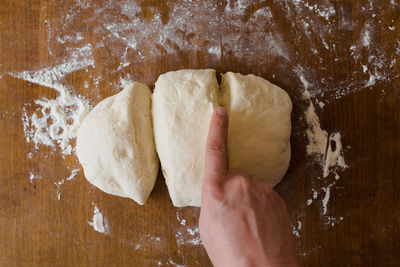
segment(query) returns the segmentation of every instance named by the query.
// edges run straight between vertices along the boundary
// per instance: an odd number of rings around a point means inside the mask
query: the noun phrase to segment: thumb
[[[226,109],[222,107],[217,107],[214,111],[211,118],[210,122],[205,154],[205,159],[204,182],[210,182],[210,179],[214,179],[213,180],[224,177],[227,171],[227,149],[228,127],[228,114]]]

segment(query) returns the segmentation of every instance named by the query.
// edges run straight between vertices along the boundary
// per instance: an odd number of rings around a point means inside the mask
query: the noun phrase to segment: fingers
[[[228,117],[227,110],[222,107],[217,107],[214,111],[211,118],[208,135],[206,146],[205,157],[205,164],[204,179],[218,179],[223,178],[227,171],[227,149],[228,127]]]

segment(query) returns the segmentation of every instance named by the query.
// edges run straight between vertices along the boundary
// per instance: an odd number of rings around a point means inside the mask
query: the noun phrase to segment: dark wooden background
[[[250,31],[241,31],[240,48],[250,52],[240,57],[232,51],[222,52],[220,58],[207,54],[207,41],[200,38],[214,31],[223,38],[230,31],[221,24],[212,29],[202,24],[193,50],[178,50],[172,54],[167,51],[141,59],[133,50],[128,56],[133,64],[119,72],[114,71],[119,63],[113,53],[113,43],[105,43],[104,50],[95,50],[96,67],[87,72],[78,71],[66,76],[68,84],[95,104],[104,98],[115,93],[116,82],[123,74],[152,86],[158,75],[167,71],[185,68],[214,68],[219,72],[233,71],[260,75],[287,90],[293,101],[292,159],[288,173],[276,189],[287,202],[295,227],[298,220],[303,224],[296,238],[300,263],[304,266],[397,266],[400,261],[400,140],[399,54],[400,48],[399,1],[315,1],[309,0],[299,13],[294,12],[295,6],[291,1],[254,1],[244,13],[252,15],[259,8],[270,7],[276,27],[259,33],[278,32],[285,45],[284,53],[290,53],[290,61],[272,54],[265,42],[265,49],[261,49],[263,40],[253,40]],[[76,178],[61,186],[62,200],[56,200],[57,190],[54,183],[70,175],[70,168],[80,166],[74,155],[63,158],[60,152],[41,146],[30,160],[27,155],[33,151],[33,144],[26,142],[21,118],[24,104],[43,97],[56,98],[56,92],[52,89],[12,77],[7,73],[41,69],[48,66],[50,59],[66,56],[65,46],[48,39],[48,23],[57,26],[63,15],[79,1],[0,0],[0,266],[149,266],[166,265],[211,266],[203,246],[177,243],[176,235],[180,230],[188,238],[186,227],[196,228],[199,214],[199,208],[173,208],[161,174],[147,203],[142,207],[130,200],[108,195],[91,186],[85,179],[81,171]],[[316,109],[323,128],[329,132],[340,131],[345,148],[344,156],[349,168],[338,171],[340,178],[332,189],[327,215],[344,219],[331,227],[327,222],[327,216],[322,215],[321,195],[308,207],[305,202],[313,195],[311,189],[320,183],[321,169],[305,151],[306,143],[304,113],[308,105],[302,97],[304,87],[294,69],[301,69],[311,86],[312,100],[324,101],[325,107]],[[88,4],[75,25],[69,25],[69,30],[80,29],[86,42],[96,45],[99,37],[91,26],[91,6],[107,6],[106,1],[80,1]],[[175,1],[138,1],[143,18],[149,19],[159,11],[163,23],[176,19],[169,14]],[[110,224],[110,236],[96,232],[87,223],[93,216],[92,202],[96,203]],[[370,55],[383,59],[380,65],[369,66],[370,70],[381,75],[371,86],[364,86],[370,77],[362,71],[361,64],[371,64]],[[328,23],[315,16],[314,4],[332,6],[335,11]],[[369,22],[372,29],[371,49],[359,48],[360,36]],[[94,88],[93,73],[103,74],[96,91],[83,88],[83,81],[89,81],[89,88]],[[234,3],[230,1],[205,1],[221,10]],[[308,36],[300,26],[301,19],[311,22],[311,32]],[[29,176],[31,171],[42,177],[30,184]],[[358,45],[356,58],[348,49],[354,43]],[[176,217],[187,219],[187,226],[182,226]],[[109,5],[108,9],[118,17],[118,10]],[[207,13],[205,9],[195,14],[198,18]],[[324,49],[323,36],[331,49]],[[312,46],[318,51],[318,56],[310,52]],[[204,1],[195,1],[199,6]]]

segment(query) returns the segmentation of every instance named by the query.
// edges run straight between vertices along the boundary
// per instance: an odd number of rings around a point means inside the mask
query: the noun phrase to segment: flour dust
[[[195,226],[189,226],[186,219],[184,219],[182,213],[181,215],[179,211],[176,212],[176,217],[179,224],[177,231],[175,234],[175,237],[178,247],[185,245],[190,245],[201,246],[202,244],[200,237],[199,227],[197,225]]]
[[[102,212],[101,212],[96,204],[92,202],[92,204],[94,208],[94,212],[92,220],[87,223],[91,226],[92,226],[95,231],[102,233],[106,235],[110,235],[110,229],[108,219],[103,216]]]

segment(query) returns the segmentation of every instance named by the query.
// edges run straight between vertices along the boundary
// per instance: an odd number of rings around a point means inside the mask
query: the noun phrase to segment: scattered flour
[[[308,155],[315,155],[317,160],[320,164],[323,171],[323,177],[327,177],[331,171],[333,167],[337,167],[344,169],[348,167],[345,162],[343,155],[341,140],[341,133],[336,132],[329,134],[321,128],[319,119],[315,112],[315,108],[312,102],[310,93],[308,90],[310,83],[305,78],[302,73],[299,78],[303,84],[305,90],[302,96],[308,101],[309,105],[305,113],[306,120],[309,127],[306,131],[308,142],[306,149]]]
[[[344,216],[343,218],[342,216],[337,218],[333,217],[327,216],[327,224],[331,225],[329,226],[334,226],[344,220]]]
[[[293,2],[296,6],[298,9],[304,8],[302,7],[309,9],[309,10],[314,12],[319,16],[323,18],[327,21],[329,21],[330,17],[336,14],[336,12],[333,6],[329,5],[330,6],[320,6],[317,4],[311,5],[306,1],[295,0]]]
[[[222,57],[221,56],[221,47],[219,46],[211,46],[213,47],[209,47],[207,51],[208,51],[209,54],[213,54],[214,55],[218,58]]]
[[[318,253],[318,251],[323,247],[320,245],[318,245],[313,248],[307,251],[302,251],[298,252],[298,256],[302,256],[303,257],[307,256],[312,253]]]
[[[71,171],[71,175],[65,179],[68,181],[69,181],[75,178],[75,176],[79,173],[80,169],[78,168],[79,169],[74,169]]]
[[[170,265],[178,267],[186,267],[186,265],[180,264],[177,263],[170,259],[168,262],[168,265]],[[162,264],[161,262],[161,264],[160,267]]]
[[[31,171],[29,176],[30,182],[31,183],[33,184],[33,180],[36,179],[38,179],[42,177],[40,175],[36,175],[32,172],[34,171]]]
[[[297,226],[296,228],[293,224],[292,226],[292,230],[293,234],[297,237],[300,237],[300,232],[302,228],[302,223],[301,221],[297,221]]]
[[[39,145],[44,145],[54,149],[58,145],[61,151],[65,155],[70,155],[74,149],[71,144],[71,140],[76,137],[76,133],[80,123],[91,108],[89,101],[80,96],[73,94],[72,90],[65,86],[61,83],[67,74],[86,68],[90,66],[94,67],[94,63],[91,45],[87,45],[83,47],[72,51],[69,58],[60,64],[54,67],[50,67],[35,71],[26,71],[18,73],[8,73],[13,77],[18,78],[43,86],[56,90],[59,94],[56,99],[51,99],[43,98],[34,100],[34,102],[39,108],[29,115],[26,108],[31,106],[31,103],[26,104],[23,110],[22,121],[27,142],[33,142],[36,150],[39,149]]]
[[[187,244],[199,246],[202,245],[202,244],[199,233],[199,229],[198,227],[192,228],[188,228],[190,227],[186,228],[186,232],[182,231],[179,230],[175,235],[176,241],[179,246],[182,245],[189,245]]]
[[[110,234],[110,230],[109,225],[107,218],[105,218],[95,203],[91,202],[94,207],[94,213],[93,218],[91,223],[89,220],[88,224],[94,228],[94,230],[104,234],[109,235]]]
[[[313,193],[312,198],[308,199],[306,203],[308,207],[309,206],[313,203],[313,200],[317,199],[318,195],[318,191],[314,188],[311,188],[311,189]]]
[[[318,188],[312,188],[313,193],[312,198],[307,199],[306,204],[309,207],[317,197],[320,191],[323,191],[325,194],[321,201],[322,201],[322,215],[326,216],[331,193],[331,188],[336,184],[336,180],[340,178],[337,172],[337,169],[344,169],[348,167],[345,162],[343,154],[343,149],[341,141],[341,134],[338,132],[329,133],[321,128],[319,119],[316,114],[309,90],[311,83],[306,80],[306,79],[298,68],[297,72],[305,90],[303,94],[304,100],[305,98],[309,105],[305,112],[305,116],[308,127],[306,134],[308,139],[308,143],[306,149],[308,155],[313,156],[316,162],[321,166],[323,178],[327,179],[330,174],[334,174],[335,181],[331,182],[326,186],[322,186]]]
[[[178,230],[175,235],[176,241],[178,245],[178,246],[185,245],[194,245],[198,246],[202,245],[201,239],[200,236],[199,228],[198,226],[192,227],[188,226],[187,223],[186,219],[183,219],[181,215],[180,216],[179,211],[176,212],[177,220],[182,227],[178,228]]]
[[[331,187],[336,183],[334,182],[330,184],[326,187],[321,189],[323,189],[324,192],[325,190],[325,195],[323,199],[322,198],[323,209],[323,213],[321,214],[325,215],[327,212],[327,208],[330,197],[330,193]]]
[[[73,169],[71,172],[70,176],[61,180],[57,182],[54,182],[54,184],[56,187],[57,200],[61,200],[61,185],[65,184],[65,182],[67,182],[75,178],[75,176],[79,173],[80,169]],[[30,179],[32,184],[32,180],[39,177],[35,177],[31,171]]]
[[[369,47],[371,43],[371,26],[368,24],[366,24],[361,34],[361,38],[363,46],[365,47]]]

